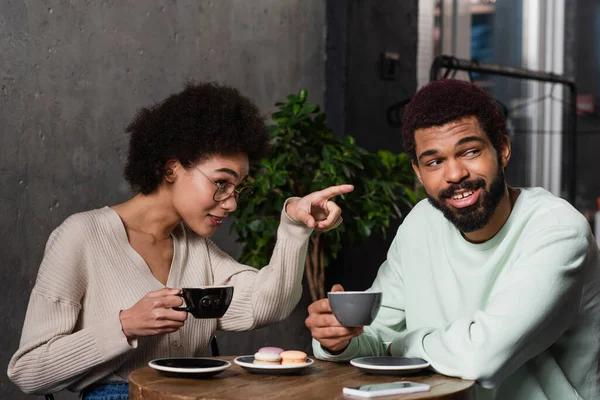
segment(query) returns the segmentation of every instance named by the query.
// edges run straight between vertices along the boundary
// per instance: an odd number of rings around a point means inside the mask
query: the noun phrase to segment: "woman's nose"
[[[232,194],[231,196],[224,200],[220,203],[221,208],[228,211],[228,212],[232,212],[236,210],[237,208],[237,200],[235,194]]]

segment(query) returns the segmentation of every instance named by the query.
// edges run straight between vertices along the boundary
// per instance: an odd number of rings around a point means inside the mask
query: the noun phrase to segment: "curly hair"
[[[142,108],[125,130],[130,134],[128,157],[124,171],[124,176],[133,189],[144,194],[150,194],[159,186],[165,175],[165,164],[168,160],[175,159],[188,169],[192,164],[214,155],[230,155],[242,153],[246,154],[251,162],[258,161],[268,153],[270,136],[265,121],[258,108],[250,99],[240,94],[237,89],[217,83],[191,83],[186,84],[185,89],[148,108]]]
[[[465,81],[448,79],[431,82],[422,88],[414,95],[404,111],[402,130],[404,150],[410,155],[413,161],[417,161],[415,145],[415,131],[436,126],[440,126],[466,117],[475,116],[482,129],[487,135],[496,150],[500,150],[503,144],[503,139],[507,134],[506,120],[500,107],[492,96],[476,85]]]

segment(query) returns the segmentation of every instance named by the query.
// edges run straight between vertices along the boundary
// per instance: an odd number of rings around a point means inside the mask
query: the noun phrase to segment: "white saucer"
[[[363,372],[371,374],[398,375],[407,374],[417,372],[429,367],[430,363],[425,360],[418,358],[395,357],[389,356],[372,356],[370,357],[366,357],[356,358],[350,361],[350,364],[358,368]]]
[[[181,374],[190,375],[196,377],[207,377],[215,375],[230,367],[231,363],[227,361],[213,358],[200,358],[190,357],[188,358],[170,358],[158,359],[150,361],[148,365],[156,370],[169,374]]]
[[[310,366],[315,362],[311,359],[309,357],[305,363],[295,364],[258,364],[254,363],[254,358],[253,354],[248,356],[241,356],[234,359],[234,363],[250,372],[268,374],[287,374],[296,373]]]

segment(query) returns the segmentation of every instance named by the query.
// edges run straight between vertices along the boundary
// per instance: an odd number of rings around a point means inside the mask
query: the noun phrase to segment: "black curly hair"
[[[417,162],[415,143],[415,131],[436,126],[440,126],[466,117],[475,116],[482,129],[487,135],[496,150],[500,151],[504,139],[507,135],[507,129],[506,120],[500,107],[492,96],[476,85],[465,81],[449,79],[445,79],[432,82],[422,88],[414,95],[404,111],[402,130],[404,151],[408,153],[414,162]]]
[[[186,84],[185,89],[150,107],[141,109],[126,129],[130,136],[128,156],[123,175],[133,189],[144,194],[150,194],[159,186],[165,175],[165,165],[168,160],[175,159],[188,169],[192,164],[214,155],[229,155],[246,153],[251,163],[265,157],[269,149],[269,135],[265,120],[258,108],[250,99],[240,94],[237,89],[219,83],[197,83],[191,82]]]

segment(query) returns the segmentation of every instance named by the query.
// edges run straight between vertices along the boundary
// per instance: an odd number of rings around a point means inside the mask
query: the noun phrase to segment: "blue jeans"
[[[85,389],[82,393],[82,400],[128,400],[128,383],[113,383],[115,384],[95,385]]]

